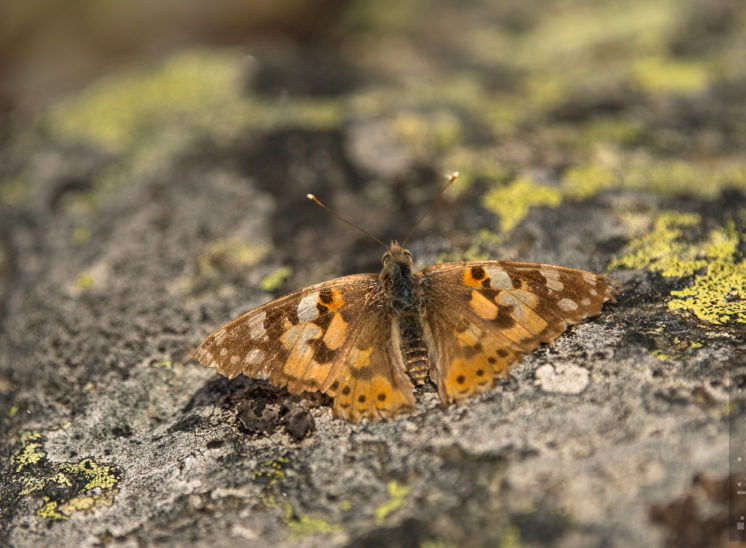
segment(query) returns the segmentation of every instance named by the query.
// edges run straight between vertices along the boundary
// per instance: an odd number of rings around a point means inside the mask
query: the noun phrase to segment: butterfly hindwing
[[[204,365],[213,367],[230,379],[242,373],[253,378],[267,379],[274,385],[286,387],[292,393],[320,391],[334,397],[334,410],[336,414],[355,422],[361,418],[391,418],[399,412],[414,409],[413,388],[397,362],[398,356],[391,344],[391,329],[382,327],[390,321],[382,311],[379,278],[371,273],[343,277],[302,289],[252,310],[220,328],[205,339],[195,352],[195,357]]]
[[[380,418],[391,419],[401,412],[411,412],[415,410],[414,388],[405,371],[398,343],[399,339],[397,329],[392,323],[392,317],[386,313],[384,307],[375,307],[369,310],[369,315],[363,329],[357,337],[347,359],[348,365],[338,378],[339,385],[335,387],[335,397],[333,407],[335,414],[354,422],[364,418],[375,420]]]
[[[482,261],[444,264],[428,267],[422,271],[428,291],[425,315],[429,330],[431,376],[444,403],[459,401],[487,390],[493,385],[495,377],[505,376],[511,365],[543,343],[552,341],[570,325],[600,312],[604,302],[614,299],[615,290],[609,278],[584,271],[550,265],[503,261]]]

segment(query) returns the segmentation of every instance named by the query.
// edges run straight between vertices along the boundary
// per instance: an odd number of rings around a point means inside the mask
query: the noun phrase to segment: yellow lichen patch
[[[738,248],[746,238],[737,230],[733,221],[727,222],[725,226],[713,229],[700,241],[689,242],[683,238],[682,229],[699,225],[700,219],[699,215],[673,212],[662,212],[656,220],[652,231],[631,241],[618,257],[609,263],[609,270],[622,268],[647,269],[667,277],[694,277],[690,286],[681,290],[672,290],[668,307],[673,310],[688,310],[700,319],[715,324],[723,325],[746,322],[746,263]]]
[[[482,202],[485,207],[499,216],[500,230],[505,233],[515,227],[528,213],[531,206],[550,206],[555,207],[562,202],[562,193],[560,189],[539,184],[524,178],[518,178],[505,185],[496,186],[485,194]]]
[[[284,516],[285,522],[288,527],[288,531],[290,539],[294,539],[323,534],[330,534],[338,532],[342,530],[341,526],[330,522],[323,518],[306,515],[296,515],[292,505],[288,503],[284,503]]]
[[[675,93],[688,95],[701,93],[707,88],[711,80],[710,70],[706,64],[700,61],[685,61],[668,59],[662,56],[653,55],[639,59],[633,65],[633,79],[640,88],[651,93]]]
[[[31,466],[47,458],[42,450],[43,438],[39,432],[27,432],[21,435],[22,449],[10,459],[15,466],[15,473],[11,481],[20,486],[19,496],[33,496],[45,491],[50,486],[57,486],[52,490],[60,493],[54,497],[42,496],[43,504],[37,512],[39,516],[54,520],[66,519],[76,512],[87,512],[104,505],[111,505],[118,490],[117,486],[122,476],[121,470],[117,466],[100,464],[91,458],[84,459],[77,463],[48,463],[41,469]]]
[[[682,232],[684,228],[698,225],[701,221],[700,215],[690,213],[682,213],[671,211],[664,211],[659,214],[651,231],[629,242],[619,255],[613,259],[608,266],[608,270],[627,269],[639,269],[643,268],[660,273],[668,277],[677,276],[681,277],[691,275],[706,264],[705,260],[696,258],[697,254],[696,250],[682,240]]]
[[[76,276],[75,283],[75,287],[79,290],[84,291],[89,289],[93,287],[94,283],[93,277],[90,273],[86,272],[81,272]]]
[[[708,265],[707,274],[702,276],[696,276],[691,287],[670,292],[674,298],[667,304],[671,310],[687,310],[693,313],[699,318],[714,324],[724,325],[733,323],[746,324],[746,259],[738,262],[715,262]]]
[[[42,435],[38,432],[28,431],[21,434],[22,449],[17,453],[11,457],[12,464],[15,465],[15,472],[20,473],[26,467],[37,463],[46,458],[46,454],[41,450],[42,444]]]
[[[253,479],[266,479],[267,481],[265,489],[272,486],[285,476],[285,468],[290,463],[290,459],[286,457],[279,457],[276,459],[261,463],[259,469],[256,470],[253,475]]]
[[[198,271],[200,276],[206,278],[217,278],[220,272],[232,272],[241,271],[258,263],[269,253],[269,246],[262,243],[246,242],[236,238],[226,238],[212,241],[208,244],[198,260]]]
[[[263,291],[268,292],[274,291],[281,288],[285,280],[290,276],[291,276],[293,271],[291,267],[287,266],[281,266],[264,277],[260,282],[260,286]]]
[[[157,122],[166,119],[184,119],[186,113],[191,123],[195,123],[202,113],[206,119],[202,123],[217,122],[214,116],[206,118],[220,107],[227,108],[233,98],[239,94],[242,74],[245,68],[243,56],[226,53],[194,51],[170,57],[154,70],[115,76],[98,82],[76,96],[55,106],[46,117],[51,132],[65,138],[88,141],[102,145],[114,151],[122,151],[138,145],[138,139]]]
[[[31,186],[29,182],[25,177],[18,176],[16,177],[7,179],[0,182],[0,202],[11,206],[19,204],[31,195]]]
[[[725,187],[746,190],[746,163],[740,158],[733,159],[727,158],[699,163],[651,157],[644,155],[630,155],[624,159],[624,168],[620,175],[623,187],[648,191],[670,196],[690,194],[706,198],[715,198]]]
[[[401,485],[393,479],[387,483],[387,492],[390,499],[383,503],[376,508],[374,514],[376,523],[380,525],[384,523],[387,517],[393,512],[400,508],[405,502],[405,500],[411,489],[410,487]]]
[[[569,168],[564,175],[562,185],[564,195],[571,198],[578,199],[583,199],[588,198],[601,190],[613,187],[618,181],[616,175],[609,169],[599,164],[590,164],[586,165],[580,165]]]
[[[298,514],[290,503],[279,501],[274,491],[279,481],[285,477],[285,469],[290,462],[289,458],[281,456],[273,460],[262,462],[254,473],[253,480],[263,480],[265,484],[259,497],[264,505],[271,508],[281,508],[283,512],[283,520],[289,529],[289,538],[298,538],[321,534],[334,533],[340,531],[341,527],[322,518]]]
[[[82,224],[74,227],[71,234],[71,238],[74,244],[79,245],[84,245],[90,241],[92,235],[92,231],[90,225],[86,224]]]

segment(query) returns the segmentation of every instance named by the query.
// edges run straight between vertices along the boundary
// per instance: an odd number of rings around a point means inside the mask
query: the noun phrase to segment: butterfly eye
[[[408,260],[413,261],[413,256],[408,250],[404,250],[404,254],[407,258]]]
[[[383,254],[382,259],[383,264],[385,265],[390,261],[391,257],[390,251],[389,253],[388,251]]]

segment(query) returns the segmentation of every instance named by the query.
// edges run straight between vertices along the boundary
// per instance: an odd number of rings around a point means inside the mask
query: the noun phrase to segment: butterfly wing
[[[265,379],[294,393],[320,391],[334,398],[334,413],[355,422],[363,418],[392,418],[400,412],[414,409],[413,387],[404,374],[400,353],[391,336],[391,321],[381,303],[380,285],[375,274],[359,274],[340,278],[305,288],[259,307],[235,319],[208,336],[196,350],[194,355],[203,365],[215,368],[230,379],[242,373],[253,378]]]
[[[491,388],[496,377],[505,376],[510,366],[544,342],[551,342],[569,326],[600,312],[605,301],[615,301],[615,282],[607,277],[576,269],[533,263],[501,261],[449,263],[428,267],[422,271],[428,294],[425,310],[430,352],[431,376],[444,403],[460,401]]]

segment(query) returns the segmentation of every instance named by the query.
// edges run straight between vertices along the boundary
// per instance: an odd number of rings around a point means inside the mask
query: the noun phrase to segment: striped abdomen
[[[414,310],[406,310],[399,318],[400,346],[406,370],[408,374],[416,384],[421,384],[424,382],[429,370],[428,350],[424,342],[422,325],[419,314]]]

